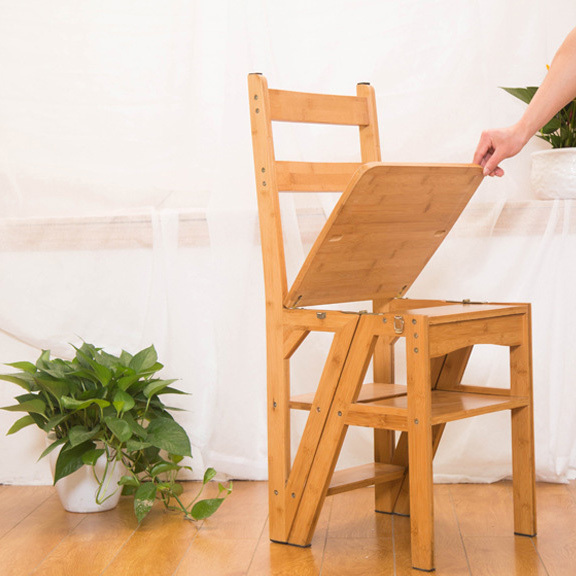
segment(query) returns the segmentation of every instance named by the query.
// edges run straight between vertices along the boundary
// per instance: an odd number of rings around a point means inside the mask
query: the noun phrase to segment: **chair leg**
[[[535,474],[533,440],[533,427],[531,406],[512,410],[512,450],[513,472],[514,518],[514,531],[516,535],[535,536],[537,532],[536,521],[535,486]]]
[[[424,571],[434,571],[434,522],[433,499],[433,458],[434,454],[433,431],[431,420],[431,372],[428,342],[428,320],[415,318],[412,323],[413,327],[406,336],[407,374],[407,383],[412,392],[408,396],[408,420],[407,424],[408,446],[409,477],[412,568]]]
[[[411,539],[412,566],[416,569],[426,571],[434,571],[434,524],[433,499],[432,430],[430,426],[412,423],[408,432],[409,444],[410,498]]]
[[[510,347],[510,366],[511,394],[529,398],[529,405],[512,411],[511,417],[512,431],[512,449],[514,512],[515,533],[521,535],[532,536],[536,535],[535,465],[532,390],[532,355],[530,310],[524,316],[522,345]]]

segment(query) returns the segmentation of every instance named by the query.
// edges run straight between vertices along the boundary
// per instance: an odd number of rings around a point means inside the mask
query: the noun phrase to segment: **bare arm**
[[[515,124],[505,128],[488,130],[483,133],[474,156],[474,163],[479,164],[484,168],[484,175],[501,176],[505,173],[498,165],[501,161],[518,153],[533,135],[553,117],[559,110],[576,97],[576,27],[568,35],[558,50],[553,60],[548,73],[520,120]]]

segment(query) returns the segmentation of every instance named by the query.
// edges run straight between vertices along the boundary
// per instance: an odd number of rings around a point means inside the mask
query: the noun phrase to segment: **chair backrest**
[[[288,292],[279,200],[279,192],[341,192],[345,190],[356,170],[363,164],[381,161],[375,95],[373,87],[366,83],[357,84],[356,96],[327,95],[268,89],[266,78],[259,74],[250,74],[248,78],[253,146],[263,257],[267,308],[281,309]],[[274,149],[273,122],[285,122],[354,125],[359,127],[361,163],[300,162],[276,161]]]

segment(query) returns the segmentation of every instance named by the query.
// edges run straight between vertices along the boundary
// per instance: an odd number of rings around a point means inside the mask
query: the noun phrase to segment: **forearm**
[[[517,124],[518,131],[526,141],[548,122],[558,111],[576,97],[576,27],[566,38],[557,52],[550,66],[548,73],[524,114]]]

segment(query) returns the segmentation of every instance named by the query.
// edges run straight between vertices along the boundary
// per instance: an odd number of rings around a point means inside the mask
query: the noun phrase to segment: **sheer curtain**
[[[266,478],[265,355],[263,291],[245,75],[256,70],[267,75],[271,87],[353,95],[357,81],[370,81],[377,89],[383,158],[388,161],[469,162],[482,128],[514,122],[523,106],[497,87],[539,84],[557,47],[576,20],[576,6],[567,0],[521,2],[422,0],[397,3],[373,1],[209,2],[203,0],[50,2],[4,0],[0,2],[0,267],[0,362],[35,358],[43,347],[64,355],[81,338],[114,351],[156,344],[167,377],[178,377],[191,396],[173,400],[188,411],[177,414],[194,442],[196,474],[209,464],[231,477]],[[576,464],[572,374],[576,374],[569,346],[573,316],[570,295],[575,214],[571,203],[533,201],[528,188],[529,152],[545,146],[533,141],[519,157],[508,162],[506,179],[485,182],[455,229],[411,290],[413,296],[491,300],[528,300],[534,302],[534,343],[538,473],[543,478],[562,481]],[[492,480],[509,475],[509,452],[500,440],[509,424],[498,415],[449,426],[435,466],[439,480]],[[353,161],[358,158],[357,135],[345,129],[295,132],[290,126],[279,126],[278,158]],[[325,198],[295,196],[283,202],[290,276],[297,270],[331,203]],[[44,441],[37,431],[29,429],[11,437],[0,436],[3,463],[0,482],[48,483],[48,467],[35,462]],[[294,359],[294,392],[312,390],[329,342],[318,335]],[[466,376],[471,384],[499,385],[507,360],[498,353],[479,350]],[[370,433],[355,429],[344,449],[340,465],[359,463],[371,458]],[[0,386],[0,402],[6,406],[19,390],[7,383]],[[0,430],[7,430],[15,415],[1,413]],[[303,426],[302,413],[294,416],[295,433]]]

